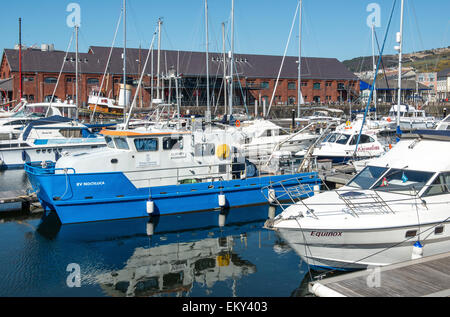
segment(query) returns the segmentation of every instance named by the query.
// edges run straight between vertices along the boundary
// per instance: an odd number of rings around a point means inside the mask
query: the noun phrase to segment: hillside
[[[437,72],[450,67],[450,45],[449,47],[422,51],[408,54],[403,54],[403,65],[406,67],[413,67],[418,72]],[[365,56],[363,57],[359,57],[343,61],[343,63],[351,72],[357,72],[372,71],[372,56]],[[383,58],[383,63],[385,68],[397,67],[398,63],[398,55],[385,55]]]

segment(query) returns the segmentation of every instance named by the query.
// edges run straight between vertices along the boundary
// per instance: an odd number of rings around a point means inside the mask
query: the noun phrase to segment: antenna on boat
[[[402,48],[403,38],[402,40],[403,34],[403,26],[404,4],[404,0],[401,0],[401,7],[400,26],[400,30],[401,31],[396,34],[396,40],[398,44],[395,48],[399,53],[399,57],[398,78],[398,90],[397,111],[397,133],[398,137],[401,133],[400,126],[400,116],[401,94],[401,86],[402,64]]]

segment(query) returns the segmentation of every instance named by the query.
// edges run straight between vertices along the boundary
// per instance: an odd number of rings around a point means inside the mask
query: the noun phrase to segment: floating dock
[[[335,277],[323,279],[309,284],[309,291],[313,294],[319,297],[450,297],[450,252],[440,254],[378,268],[370,268],[366,270],[345,274]]]
[[[24,190],[13,190],[11,191],[6,191],[0,192],[0,204],[8,204],[21,203],[21,212],[29,213],[30,212],[30,208],[32,203],[38,202],[38,200],[35,193],[31,194],[29,194]],[[5,211],[1,212],[0,213],[1,214]]]

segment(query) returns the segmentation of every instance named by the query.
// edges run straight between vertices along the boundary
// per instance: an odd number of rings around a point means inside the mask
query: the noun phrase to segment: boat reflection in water
[[[195,296],[190,293],[194,287],[206,289],[205,294],[218,282],[222,282],[220,292],[236,296],[236,282],[245,276],[254,274],[257,270],[256,265],[245,259],[241,251],[234,251],[235,247],[246,246],[248,233],[263,231],[264,221],[275,216],[275,207],[258,206],[249,208],[224,210],[176,215],[65,225],[60,225],[57,216],[51,213],[42,221],[37,231],[43,236],[49,239],[67,240],[86,243],[100,250],[99,258],[106,263],[101,264],[102,269],[85,274],[82,271],[82,283],[98,284],[106,296]],[[225,284],[228,290],[222,289]],[[85,265],[80,263],[81,268]]]

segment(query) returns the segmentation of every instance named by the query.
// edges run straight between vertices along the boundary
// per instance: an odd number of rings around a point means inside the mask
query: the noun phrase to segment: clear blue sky
[[[123,0],[33,0],[7,1],[3,0],[0,21],[0,49],[13,48],[18,41],[18,17],[22,18],[22,41],[24,45],[30,46],[34,44],[51,43],[59,50],[66,50],[73,31],[65,23],[70,12],[65,11],[69,3],[78,3],[81,8],[80,51],[86,52],[89,45],[110,46],[121,10]],[[391,9],[394,0],[303,0],[303,9],[302,56],[333,57],[343,60],[364,55],[372,55],[370,31],[366,21],[371,12],[366,11],[367,6],[372,3],[379,4],[381,26],[376,29],[380,41],[382,41]],[[148,47],[159,16],[163,18],[162,49],[205,51],[204,0],[127,0],[127,47]],[[294,0],[235,0],[235,51],[239,53],[283,55],[298,1]],[[404,51],[405,53],[450,45],[450,0],[405,0]],[[222,51],[221,23],[226,21],[228,33],[230,24],[231,0],[208,0],[209,12],[210,51]],[[392,26],[388,36],[385,54],[392,54],[395,43],[395,32],[399,31],[400,0],[397,0]],[[298,55],[298,19],[294,28],[287,55]],[[121,46],[123,42],[123,33],[121,28],[115,46]]]

